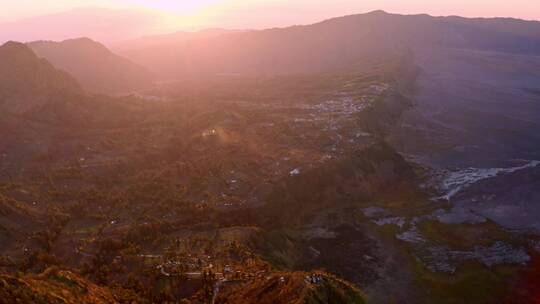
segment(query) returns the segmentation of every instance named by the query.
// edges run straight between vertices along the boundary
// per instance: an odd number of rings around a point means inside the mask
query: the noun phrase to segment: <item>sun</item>
[[[148,8],[155,9],[172,13],[191,14],[220,3],[225,2],[225,0],[198,0],[194,1],[192,0],[188,1],[182,0],[131,0],[132,3]]]

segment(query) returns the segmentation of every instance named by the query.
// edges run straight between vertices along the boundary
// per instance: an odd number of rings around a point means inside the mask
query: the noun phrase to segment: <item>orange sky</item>
[[[177,0],[1,0],[0,21],[0,39],[13,39],[20,40],[40,38],[45,39],[60,39],[77,33],[103,40],[115,40],[121,37],[131,37],[147,34],[162,33],[180,30],[189,30],[213,27],[232,28],[237,29],[278,27],[296,24],[308,24],[332,17],[365,12],[380,9],[390,12],[407,14],[426,13],[433,15],[459,15],[469,17],[491,17],[498,16],[540,20],[540,0],[356,0],[199,0],[195,1]],[[38,17],[57,13],[53,18]],[[74,15],[70,10],[74,10],[79,14]],[[82,18],[80,11],[85,11]]]

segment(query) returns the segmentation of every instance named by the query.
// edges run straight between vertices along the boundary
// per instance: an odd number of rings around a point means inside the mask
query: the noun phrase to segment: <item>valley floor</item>
[[[528,265],[537,265],[539,241],[536,234],[508,229],[498,220],[476,210],[462,212],[460,201],[475,190],[472,183],[489,182],[500,174],[520,174],[536,169],[536,163],[521,162],[511,169],[455,171],[442,177],[442,194],[428,164],[409,160],[393,148],[396,127],[408,134],[409,110],[414,111],[410,85],[418,74],[409,61],[401,57],[376,61],[341,74],[312,77],[276,77],[259,79],[228,77],[189,83],[164,84],[168,97],[150,101],[132,96],[104,100],[90,99],[73,106],[66,115],[65,105],[54,104],[16,119],[0,118],[3,140],[0,144],[0,268],[8,274],[0,276],[2,291],[6,296],[32,301],[57,299],[56,288],[67,304],[84,292],[96,303],[122,302],[255,303],[491,303],[519,292],[525,300],[535,295]],[[20,286],[34,286],[30,295]],[[446,195],[451,201],[431,200]],[[74,112],[81,121],[72,121]],[[41,293],[48,288],[54,295]]]

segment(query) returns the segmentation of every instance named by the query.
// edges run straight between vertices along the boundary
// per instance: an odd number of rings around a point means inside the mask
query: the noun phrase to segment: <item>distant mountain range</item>
[[[144,36],[139,38],[126,40],[111,44],[111,48],[117,50],[125,50],[128,52],[144,52],[147,48],[158,47],[163,47],[168,46],[173,47],[186,41],[194,39],[209,38],[213,38],[224,34],[248,32],[247,30],[231,30],[216,28],[211,29],[207,29],[195,32],[181,31],[169,34]]]
[[[225,74],[264,75],[314,73],[341,69],[362,60],[368,55],[386,53],[405,48],[415,49],[432,48],[458,48],[495,51],[523,54],[540,54],[540,22],[498,18],[490,19],[470,19],[458,17],[434,17],[426,15],[401,15],[391,14],[381,11],[375,11],[370,13],[336,18],[311,25],[256,31],[236,32],[220,31],[202,32],[198,34],[176,34],[126,42],[114,47],[120,54],[144,66],[165,78],[184,77],[192,75]]]
[[[38,56],[46,59],[56,67],[66,71],[73,75],[88,92],[109,94],[128,93],[140,89],[149,87],[152,81],[152,77],[146,69],[135,64],[126,59],[114,54],[103,45],[88,38],[79,38],[60,42],[44,41],[38,41],[27,44]]]

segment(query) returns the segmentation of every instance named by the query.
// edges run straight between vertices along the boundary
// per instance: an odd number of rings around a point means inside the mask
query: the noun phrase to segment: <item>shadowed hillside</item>
[[[391,53],[404,48],[417,48],[434,47],[505,51],[515,53],[540,53],[540,23],[506,19],[469,19],[453,17],[433,17],[426,15],[400,15],[388,14],[380,10],[366,14],[349,16],[332,19],[311,25],[258,31],[232,32],[210,35],[205,34],[185,36],[181,40],[172,35],[168,44],[162,36],[160,44],[145,45],[144,52],[139,50],[135,43],[117,47],[120,53],[154,71],[163,78],[221,74],[257,75],[295,74],[327,72],[341,69],[357,63],[367,56],[379,53]]]
[[[95,93],[115,94],[118,93],[128,93],[150,87],[152,80],[149,72],[145,69],[109,51],[106,47],[99,43],[86,38],[80,38],[60,42],[40,41],[27,44],[38,56],[46,59],[56,67],[65,70],[74,76],[86,90]]]
[[[83,93],[75,79],[65,72],[55,69],[50,63],[43,59],[39,59],[30,48],[23,44],[14,42],[9,42],[0,47],[0,106],[4,111],[13,112],[24,112],[35,106],[43,104],[61,96],[65,96]]]

